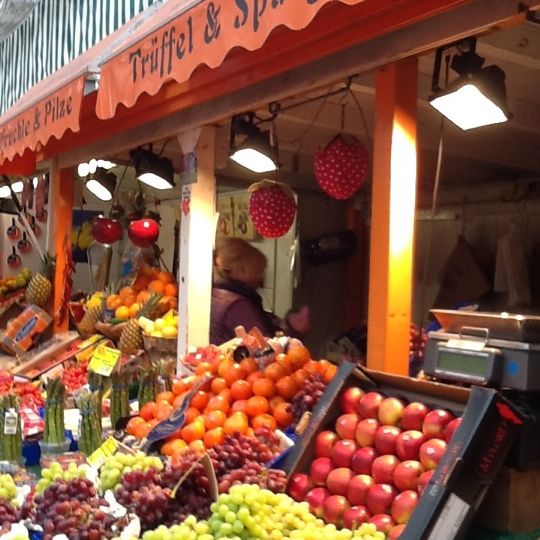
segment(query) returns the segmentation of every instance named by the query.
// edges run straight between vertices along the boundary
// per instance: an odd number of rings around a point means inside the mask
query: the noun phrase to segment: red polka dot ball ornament
[[[264,180],[250,186],[249,191],[251,193],[249,203],[248,210],[252,221],[257,232],[265,238],[278,238],[286,234],[292,226],[296,212],[296,204],[294,193],[291,188],[281,183],[267,180]]]
[[[355,137],[349,137],[350,141],[345,139],[340,133],[324,148],[317,150],[314,163],[314,169],[316,180],[323,191],[332,198],[339,200],[345,200],[352,196],[366,181],[369,167],[370,157],[365,147]]]

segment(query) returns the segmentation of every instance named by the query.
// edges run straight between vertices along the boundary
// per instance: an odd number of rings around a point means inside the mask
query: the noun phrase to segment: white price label
[[[18,415],[15,409],[11,408],[11,409],[6,410],[5,414],[4,423],[4,435],[14,435],[17,433]]]

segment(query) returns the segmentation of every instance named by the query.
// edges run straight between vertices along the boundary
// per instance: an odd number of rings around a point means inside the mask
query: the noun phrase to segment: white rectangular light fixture
[[[86,188],[95,196],[99,199],[103,201],[108,201],[112,200],[113,195],[110,190],[97,180],[95,179],[91,179],[86,182]]]
[[[229,157],[234,161],[240,165],[256,173],[263,173],[277,170],[277,166],[273,160],[265,154],[256,149],[247,147],[245,148],[241,148],[236,151]]]
[[[174,186],[170,184],[170,182],[162,177],[152,172],[145,172],[140,174],[137,178],[142,182],[155,189],[161,190],[165,190],[172,189]]]

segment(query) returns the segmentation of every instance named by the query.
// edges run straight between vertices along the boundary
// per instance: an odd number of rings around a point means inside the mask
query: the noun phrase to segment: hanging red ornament
[[[104,216],[97,216],[92,221],[92,235],[96,242],[103,244],[111,244],[121,239],[122,237],[122,227],[119,221],[115,219],[103,217]]]
[[[365,147],[354,137],[349,142],[339,133],[324,149],[318,149],[315,156],[314,169],[316,180],[323,191],[332,198],[339,200],[349,199],[366,181],[369,166],[370,156]]]
[[[296,204],[294,193],[291,188],[283,184],[267,180],[264,180],[250,186],[249,190],[251,193],[248,210],[252,221],[257,232],[262,236],[266,238],[277,238],[286,234],[293,224],[296,212]]]
[[[139,247],[148,247],[153,245],[158,239],[160,231],[160,227],[157,221],[148,218],[144,218],[139,220],[133,221],[129,224],[128,231],[128,235],[133,244]]]

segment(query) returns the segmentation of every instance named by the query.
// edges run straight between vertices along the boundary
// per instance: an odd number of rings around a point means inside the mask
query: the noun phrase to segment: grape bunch
[[[415,359],[421,362],[423,360],[424,352],[427,341],[427,335],[421,327],[419,327],[413,323],[410,324],[409,349],[409,353],[410,357]]]
[[[219,486],[220,493],[225,493],[229,491],[232,486],[246,484],[254,484],[261,488],[265,488],[275,493],[284,493],[287,482],[287,477],[284,471],[277,469],[269,469],[256,462],[249,462],[241,468],[232,471],[222,477]]]
[[[20,519],[20,513],[15,507],[8,499],[4,498],[0,498],[0,530],[5,530],[3,529],[9,530],[12,524],[18,522]]]
[[[62,480],[69,482],[70,481],[77,478],[85,478],[87,473],[88,467],[87,465],[82,465],[78,466],[73,462],[69,463],[67,470],[64,470],[58,462],[53,462],[49,468],[42,469],[41,473],[41,477],[36,486],[36,491],[37,495],[43,494],[45,490],[55,482]]]
[[[293,397],[292,402],[294,418],[293,425],[297,424],[304,414],[306,412],[311,412],[314,408],[323,394],[326,388],[326,384],[323,378],[320,374],[311,374],[304,382],[301,390]]]
[[[119,484],[122,477],[125,472],[140,470],[145,471],[150,469],[163,470],[163,463],[159,457],[155,456],[148,456],[141,452],[134,455],[126,454],[117,454],[109,457],[101,469],[100,478],[102,490],[113,489]]]
[[[17,490],[15,482],[13,478],[10,474],[0,474],[0,500],[4,499],[9,501],[13,504],[16,504]]]

